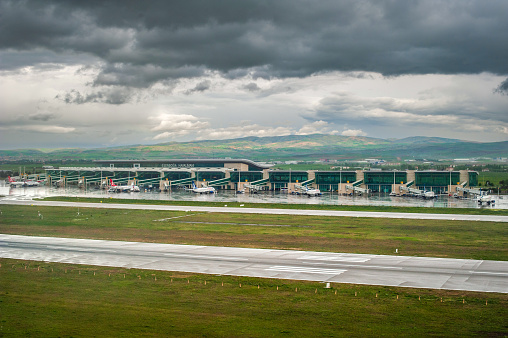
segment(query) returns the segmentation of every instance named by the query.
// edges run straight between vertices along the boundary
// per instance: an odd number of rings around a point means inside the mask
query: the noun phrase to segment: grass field
[[[228,207],[236,207],[240,208],[240,204],[249,208],[267,208],[290,209],[317,210],[359,211],[382,212],[424,213],[451,214],[488,215],[508,215],[508,210],[504,209],[468,208],[439,208],[417,207],[381,206],[357,205],[336,205],[314,204],[286,204],[264,203],[251,203],[227,202]],[[217,207],[223,207],[225,202],[179,201],[132,199],[112,198],[95,198],[75,197],[60,196],[56,197],[48,197],[43,200],[51,201],[87,202],[98,203],[142,204],[169,205],[198,206]]]
[[[393,254],[396,248],[403,255],[500,260],[508,260],[508,248],[506,241],[508,230],[506,223],[467,221],[447,221],[371,218],[298,216],[278,215],[184,212],[146,210],[108,209],[29,206],[1,205],[0,233],[27,235],[84,238],[219,246],[284,249],[375,254]]]
[[[32,336],[44,337],[69,336],[107,336],[252,337],[283,336],[300,337],[349,336],[507,336],[508,295],[481,293],[335,284],[326,290],[321,283],[208,275],[62,264],[0,259],[0,336],[9,337]]]
[[[493,185],[492,188],[497,188],[500,184],[499,182],[502,180],[508,180],[508,172],[497,172],[491,171],[489,172],[481,172],[479,175],[478,182],[482,184],[480,186],[485,187],[485,183],[488,181],[489,182]]]
[[[279,336],[303,337],[344,336],[508,336],[508,294],[482,293],[342,284],[333,284],[331,289],[325,289],[322,283],[241,277],[209,275],[25,261],[0,258],[0,336],[163,336],[256,337]],[[300,216],[227,214],[212,213],[2,205],[0,209],[0,233],[187,244],[385,254],[393,254],[396,247],[402,255],[508,260],[506,223]]]

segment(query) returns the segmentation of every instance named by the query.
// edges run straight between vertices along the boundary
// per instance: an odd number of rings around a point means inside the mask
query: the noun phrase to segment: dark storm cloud
[[[70,104],[102,103],[117,105],[126,103],[131,101],[133,97],[133,91],[129,88],[119,87],[108,89],[103,91],[99,91],[86,94],[83,94],[76,90],[72,90],[64,94],[60,94],[56,96],[56,98]]]
[[[218,72],[228,79],[247,75],[266,78],[279,77],[301,77],[328,71],[358,71],[377,72],[387,75],[441,73],[449,74],[491,72],[497,74],[508,74],[508,50],[505,45],[508,40],[508,1],[437,1],[311,1],[307,0],[275,1],[152,1],[148,2],[102,1],[12,1],[0,0],[0,51],[73,53],[78,57],[83,54],[102,60],[102,70],[95,80],[94,85],[146,87],[163,80],[201,76],[210,71]],[[17,63],[14,59],[0,64],[5,70]],[[33,53],[32,64],[43,62]]]
[[[206,80],[199,83],[193,88],[186,91],[185,92],[186,95],[189,95],[196,92],[203,92],[207,90],[211,87],[211,81],[207,80]]]
[[[508,95],[508,79],[507,79],[501,83],[495,90],[495,92],[504,95]]]

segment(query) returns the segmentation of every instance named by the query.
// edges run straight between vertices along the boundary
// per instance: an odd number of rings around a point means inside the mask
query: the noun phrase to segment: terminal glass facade
[[[433,191],[436,193],[444,193],[448,191],[448,185],[457,185],[460,181],[460,172],[455,171],[451,172],[441,172],[423,171],[421,172],[415,172],[415,186],[423,190],[429,191]]]
[[[407,173],[398,171],[386,172],[364,172],[364,184],[373,192],[389,193],[392,192],[393,186],[395,184],[403,184],[407,183]]]
[[[270,183],[300,183],[307,180],[308,178],[308,173],[305,171],[275,171],[269,173],[269,179]]]
[[[263,173],[258,171],[257,172],[251,171],[244,171],[238,172],[240,171],[230,172],[230,177],[232,182],[240,182],[238,181],[245,182],[252,182],[260,180],[263,178]]]
[[[170,181],[183,179],[191,177],[191,173],[189,172],[166,172],[165,171],[163,180],[166,180]]]
[[[478,186],[478,172],[470,172],[468,173],[469,177],[469,186],[473,187]]]
[[[225,172],[209,171],[204,172],[201,171],[197,172],[196,173],[196,180],[199,181],[205,181],[207,182],[216,180],[221,179],[225,177]]]
[[[371,184],[385,184],[383,185],[390,184],[390,185],[397,184],[402,184],[407,183],[407,172],[397,172],[364,172],[364,183],[368,185]]]
[[[273,190],[278,190],[282,188],[287,188],[289,182],[294,183],[300,183],[306,181],[308,178],[308,173],[305,171],[275,171],[269,173],[269,181],[271,184]]]
[[[352,171],[328,172],[322,171],[324,172],[315,172],[315,183],[321,191],[335,191],[339,190],[340,184],[345,184],[352,183],[356,181],[356,172]]]
[[[424,171],[420,172],[415,172],[415,185],[419,187],[423,187],[428,186],[426,187],[437,186],[447,186],[451,184],[454,185],[460,182],[460,173],[455,171],[453,172],[435,172]]]

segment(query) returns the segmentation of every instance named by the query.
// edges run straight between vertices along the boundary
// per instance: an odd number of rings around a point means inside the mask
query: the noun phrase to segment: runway
[[[486,215],[443,214],[419,213],[374,212],[350,211],[322,210],[286,209],[257,208],[241,207],[227,207],[226,203],[224,207],[183,206],[161,205],[137,204],[103,203],[73,202],[48,201],[29,200],[0,200],[0,204],[52,206],[91,208],[127,209],[146,210],[179,211],[206,212],[234,213],[257,214],[274,214],[312,216],[358,217],[380,218],[416,219],[439,220],[485,221],[498,222],[508,222],[508,216]]]
[[[282,250],[217,247],[130,242],[9,235],[0,236],[0,257],[7,258],[53,262],[105,266],[211,274],[328,282],[455,290],[508,293],[508,262],[455,259],[334,253]]]

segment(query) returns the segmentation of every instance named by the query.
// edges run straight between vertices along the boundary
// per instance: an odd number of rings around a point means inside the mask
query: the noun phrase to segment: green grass
[[[498,187],[500,184],[499,182],[503,180],[508,182],[508,172],[498,172],[490,171],[488,172],[480,172],[479,175],[478,179],[478,183],[480,183],[482,188],[489,188],[489,187],[493,189]],[[485,187],[485,184],[488,180],[492,185],[493,186]],[[498,190],[493,190],[496,191]]]
[[[460,208],[438,208],[416,207],[380,206],[356,205],[336,205],[314,204],[289,204],[261,203],[227,202],[228,207],[236,207],[240,208],[240,204],[243,204],[245,208],[293,209],[314,210],[362,211],[379,212],[425,213],[442,214],[491,215],[504,215],[508,216],[508,210],[504,209]],[[135,199],[107,198],[68,197],[67,195],[43,198],[47,201],[60,201],[79,202],[102,203],[135,204],[164,205],[194,206],[223,207],[225,202],[182,201],[152,200]]]
[[[1,205],[0,233],[43,236],[53,236],[134,241],[257,248],[287,249],[375,254],[394,254],[396,248],[401,255],[500,260],[508,260],[508,248],[506,244],[508,229],[505,223],[469,221],[446,221],[348,217],[326,217],[250,214],[187,212],[144,210],[111,209]],[[42,215],[42,220],[38,215],[39,211]]]
[[[190,337],[201,336],[220,337],[245,336],[250,337],[289,336],[293,337],[356,336],[506,336],[508,332],[506,321],[508,317],[508,296],[504,294],[480,293],[341,284],[333,284],[331,289],[324,289],[322,283],[239,277],[202,275],[171,272],[88,266],[0,259],[0,336],[10,337],[29,336],[167,336]]]

